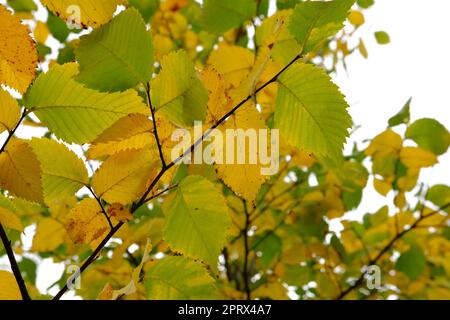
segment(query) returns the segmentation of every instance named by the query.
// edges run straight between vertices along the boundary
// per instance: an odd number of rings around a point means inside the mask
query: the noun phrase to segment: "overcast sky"
[[[348,75],[341,69],[335,77],[335,80],[345,94],[351,107],[350,112],[356,124],[362,126],[351,139],[358,141],[372,137],[385,129],[387,125],[387,120],[399,110],[409,98],[413,97],[411,113],[413,119],[424,117],[436,118],[450,129],[449,105],[450,83],[448,79],[450,72],[450,45],[449,41],[450,21],[448,17],[450,6],[450,0],[376,0],[375,6],[366,12],[366,24],[358,34],[365,40],[369,53],[369,59],[365,60],[358,53],[348,60]],[[422,180],[430,184],[450,182],[450,155],[439,158],[441,163],[432,169],[426,170],[422,176]],[[52,264],[47,258],[39,267],[37,286],[43,291],[60,276],[63,267]],[[370,187],[357,214],[376,211],[382,203],[389,201],[379,196]],[[377,45],[373,36],[374,31],[386,30],[391,35],[391,44],[384,46]],[[8,268],[7,260],[1,259],[0,269]]]

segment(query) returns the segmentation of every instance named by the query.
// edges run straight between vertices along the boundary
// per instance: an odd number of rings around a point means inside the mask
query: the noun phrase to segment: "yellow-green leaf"
[[[41,173],[40,164],[32,149],[25,140],[14,139],[9,142],[5,151],[0,154],[0,185],[1,187],[10,191],[14,195],[30,201],[42,203],[43,201],[43,192],[41,184]]]
[[[114,155],[108,158],[94,175],[92,181],[93,187],[97,195],[110,203],[118,202],[116,203],[128,204],[140,198],[143,195],[151,181],[150,180],[156,173],[157,164],[159,163],[159,157],[148,150],[125,150]]]
[[[19,120],[20,116],[20,108],[16,100],[6,91],[0,88],[0,133],[6,130],[11,132],[17,124]]]
[[[154,80],[152,84],[151,95],[153,107],[159,112],[161,112],[176,125],[188,127],[194,125],[195,120],[201,121],[205,119],[206,113],[206,105],[208,98],[208,94],[199,78],[191,60],[183,50],[177,52],[173,52],[167,55],[162,59],[161,64],[162,70]]]
[[[22,232],[24,228],[18,216],[9,210],[5,208],[0,207],[0,222],[4,227],[13,229]]]
[[[168,207],[166,212],[167,222],[164,232],[164,238],[173,250],[194,258],[199,259],[207,263],[215,270],[217,270],[218,257],[225,242],[225,238],[229,224],[229,218],[226,203],[222,195],[211,182],[200,176],[187,176],[180,184],[173,200],[168,203]]]
[[[145,283],[147,298],[151,300],[184,300],[197,299],[201,300],[212,299],[216,298],[214,281],[201,264],[185,258],[173,256],[171,257],[166,257],[152,265],[145,275]]]
[[[61,66],[55,65],[46,73],[40,75],[27,93],[25,99],[26,106],[35,113],[44,124],[58,137],[70,143],[74,142],[79,144],[90,142],[121,118],[132,113],[148,114],[148,109],[136,92],[130,89],[124,92],[110,93],[101,93],[85,87],[72,78],[78,74],[77,64],[70,63]]]
[[[47,203],[74,195],[81,188],[88,183],[88,174],[85,166],[82,160],[73,152],[64,145],[57,142],[57,141],[44,138],[40,139],[34,138],[29,143],[37,157],[41,165],[42,175],[42,183],[45,201]]]

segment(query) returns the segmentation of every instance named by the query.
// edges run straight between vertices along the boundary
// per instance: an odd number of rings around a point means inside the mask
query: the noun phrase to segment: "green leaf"
[[[24,257],[22,257],[22,259],[18,264],[19,268],[24,279],[26,281],[32,284],[36,283],[37,272],[37,267],[36,263],[32,260]]]
[[[77,59],[80,65],[80,73],[77,80],[85,84],[90,88],[102,91],[120,91],[131,88],[140,83],[147,83],[152,77],[154,60],[153,45],[150,34],[147,30],[144,22],[139,12],[134,8],[130,8],[117,16],[109,23],[93,31],[92,33],[81,38],[80,46],[76,51]]]
[[[256,4],[255,0],[229,0],[225,1],[221,0],[204,0],[203,9],[203,17],[204,27],[207,31],[220,34],[230,29],[239,27],[247,20],[253,18],[256,14]]]
[[[374,0],[357,0],[357,4],[362,8],[367,9],[373,5],[375,4]]]
[[[194,258],[199,259],[209,264],[215,270],[217,270],[218,257],[224,245],[227,231],[229,224],[229,219],[226,202],[222,195],[211,182],[200,176],[187,176],[180,184],[173,200],[169,203],[166,211],[167,221],[164,232],[164,237],[166,241],[173,250]]]
[[[37,5],[35,4],[33,0],[8,0],[7,3],[14,11],[19,12],[27,12],[34,11],[38,9]]]
[[[213,299],[216,297],[215,290],[216,292],[214,281],[200,263],[197,263],[189,259],[178,256],[167,257],[155,263],[147,272],[145,276],[145,284],[148,300],[202,300]]]
[[[336,0],[328,2],[314,1],[308,1],[300,3],[295,7],[294,12],[290,20],[288,27],[291,33],[302,47],[303,53],[309,52],[317,45],[328,38],[334,35],[343,28],[347,15],[355,0]]]
[[[269,267],[273,261],[280,253],[282,246],[282,241],[275,233],[271,231],[267,231],[267,232],[256,238],[255,241],[256,246],[251,249],[261,253],[260,262],[265,267]]]
[[[208,93],[203,84],[199,78],[192,62],[184,50],[170,53],[163,58],[161,62],[162,70],[155,79],[152,84],[151,93],[153,107],[158,111],[162,112],[170,121],[179,126],[193,126],[195,120],[202,121],[206,116],[206,106],[208,98]]]
[[[138,9],[144,19],[147,23],[150,19],[159,8],[160,2],[160,0],[129,0],[129,5]]]
[[[410,107],[412,99],[411,97],[404,106],[396,115],[389,119],[388,123],[390,128],[401,124],[408,124],[410,120]]]
[[[386,32],[382,31],[379,31],[375,32],[375,37],[378,43],[378,44],[383,45],[389,44],[390,42],[390,38],[388,34]]]
[[[450,187],[445,185],[435,185],[428,190],[426,197],[427,200],[432,202],[432,203],[438,207],[442,207],[450,203]],[[450,213],[450,208],[448,208],[444,211]]]
[[[101,133],[121,118],[132,113],[139,113],[148,114],[148,108],[134,90],[111,94],[98,92],[87,88],[73,79],[78,71],[77,64],[71,63],[60,66],[56,65],[46,73],[39,76],[25,96],[25,104],[28,109],[34,112],[39,119],[58,137],[69,143],[83,144],[93,140]]]
[[[447,152],[450,145],[450,134],[448,131],[441,123],[434,119],[426,119],[420,119],[411,124],[407,130],[405,136],[407,139],[411,139],[414,141],[422,148],[432,152],[437,155],[441,155]]]
[[[339,157],[348,134],[348,130],[352,124],[351,119],[347,111],[348,106],[338,88],[331,82],[331,78],[321,69],[311,65],[296,63],[283,74],[278,80],[279,85],[275,115],[275,127],[280,129],[282,137],[293,146],[316,154],[320,156]]]
[[[65,42],[70,33],[70,31],[68,27],[66,22],[59,17],[55,15],[51,12],[50,11],[48,12],[47,25],[48,27],[50,32],[57,40],[61,42]]]
[[[29,143],[37,157],[41,165],[42,175],[42,181],[45,203],[50,203],[55,200],[60,200],[66,197],[72,196],[81,188],[88,183],[88,174],[85,165],[81,159],[64,145],[57,142],[57,141],[44,138],[42,139],[34,138]]]
[[[426,259],[424,254],[421,248],[417,246],[412,246],[409,251],[402,254],[399,258],[396,263],[396,269],[404,273],[414,282],[423,272],[425,268],[426,264]]]

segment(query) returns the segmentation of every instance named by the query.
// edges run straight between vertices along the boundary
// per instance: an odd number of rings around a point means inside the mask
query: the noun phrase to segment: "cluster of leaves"
[[[276,0],[278,11],[269,17],[269,0],[204,0],[201,4],[192,0],[72,0],[80,15],[76,18],[65,0],[41,0],[49,12],[47,23],[34,20],[36,4],[33,0],[8,0],[8,7],[0,6],[0,82],[22,96],[15,100],[9,90],[0,89],[0,129],[6,137],[0,151],[0,233],[3,245],[0,255],[7,254],[13,272],[0,271],[0,298],[46,298],[35,289],[37,257],[52,257],[55,262],[81,266],[82,285],[76,294],[86,299],[230,299],[257,298],[286,299],[295,294],[305,299],[330,299],[379,297],[434,298],[449,297],[450,251],[448,219],[450,190],[446,185],[417,187],[421,169],[435,165],[450,145],[450,134],[437,120],[423,119],[410,124],[409,105],[389,121],[391,127],[408,127],[403,136],[391,128],[373,139],[369,146],[344,157],[341,152],[352,124],[344,98],[327,73],[357,49],[367,55],[362,40],[356,49],[348,49],[347,41],[355,31],[341,31],[348,17],[355,30],[364,23],[362,11],[374,3],[367,0],[302,1]],[[195,120],[219,129],[280,129],[281,142],[280,171],[272,177],[261,175],[261,164],[178,165],[180,160],[194,152],[207,136],[207,130],[173,162],[171,135],[177,127],[191,130]],[[394,204],[355,222],[344,214],[357,208],[370,178],[381,195],[395,194]],[[367,266],[376,264],[383,269],[383,286],[377,290],[362,289]],[[15,137],[18,127],[43,128],[45,135],[27,140]],[[49,60],[46,42],[50,35],[62,44],[55,60]],[[31,248],[24,248],[20,233],[33,224],[36,228]],[[61,289],[53,299],[59,299],[68,289],[66,272],[55,285]],[[34,41],[20,18],[33,21]],[[333,222],[340,222],[344,229],[337,233],[331,226]],[[324,69],[324,61],[332,56],[332,68]],[[39,62],[41,67],[48,62],[49,70],[36,72]],[[377,33],[381,43],[387,43],[386,34]],[[247,158],[249,148],[235,150]],[[66,22],[79,23],[78,28],[69,28]],[[412,192],[415,196],[411,204],[406,199]],[[14,253],[22,257],[17,264]]]

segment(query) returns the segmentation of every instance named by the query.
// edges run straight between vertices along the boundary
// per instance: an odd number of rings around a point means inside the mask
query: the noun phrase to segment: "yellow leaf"
[[[397,184],[400,190],[405,191],[410,191],[417,185],[418,177],[419,179],[420,169],[418,168],[409,168],[406,176],[403,176],[398,179]]]
[[[207,105],[208,112],[207,119],[208,123],[214,124],[223,116],[230,110],[232,101],[226,92],[226,88],[225,83],[222,77],[216,70],[211,67],[208,67],[202,72],[201,77],[204,84],[209,93],[209,97]]]
[[[107,283],[99,295],[98,294],[97,300],[112,300],[113,294],[114,289],[110,283]]]
[[[419,168],[430,167],[438,163],[437,156],[431,152],[417,147],[406,147],[401,150],[400,154],[400,158],[402,162],[408,167],[415,168]]]
[[[108,222],[96,200],[89,198],[90,199],[85,199],[78,203],[69,213],[66,218],[65,227],[70,237],[75,244],[81,244],[83,243],[88,244],[103,237],[110,229]]]
[[[63,0],[41,0],[42,4],[46,6],[52,12],[68,22],[76,25],[80,24],[83,28],[92,27],[96,28],[108,22],[112,17],[118,5],[123,3],[123,0],[73,0],[69,1]]]
[[[398,152],[402,147],[403,142],[401,136],[390,129],[375,137],[369,146],[365,151],[366,155],[372,156],[377,153],[387,153],[393,150]]]
[[[113,217],[119,221],[123,222],[127,222],[132,220],[133,217],[129,210],[125,208],[122,204],[118,203],[112,203],[108,209],[108,216]]]
[[[380,180],[375,178],[373,183],[374,185],[375,190],[380,194],[384,196],[386,196],[392,188],[392,184],[387,182],[383,180]]]
[[[0,223],[5,227],[13,229],[22,232],[24,228],[19,218],[14,213],[9,210],[5,208],[0,208]]]
[[[4,6],[0,5],[0,84],[6,84],[12,88],[17,89],[20,93],[24,93],[36,75],[35,71],[38,59],[37,52],[33,41],[29,34],[29,30],[27,26],[21,24],[20,20],[9,12]]]
[[[216,164],[217,171],[220,178],[236,193],[241,196],[249,202],[254,202],[257,194],[262,184],[267,180],[268,176],[261,174],[262,164],[257,156],[255,164],[251,164],[251,159],[254,154],[252,150],[255,145],[255,141],[248,141],[252,139],[245,138],[244,146],[240,145],[235,138],[234,151],[229,154],[234,156],[233,164],[225,164],[232,162],[227,160],[227,143],[225,138],[222,149],[218,151],[219,157],[223,159],[223,164]],[[219,128],[224,130],[229,129],[237,130],[241,129],[245,131],[253,128],[258,136],[258,129],[266,128],[261,116],[253,104],[248,103],[239,110]],[[244,164],[239,164],[238,158],[245,159]],[[268,138],[268,147],[270,147],[270,138]],[[257,155],[260,155],[262,151],[260,149]],[[255,149],[259,149],[258,144]],[[258,137],[258,143],[260,138]]]
[[[9,272],[5,271],[0,271],[0,300],[22,300],[22,296],[21,294],[15,278],[13,274]]]
[[[49,35],[49,30],[46,23],[39,21],[37,21],[36,26],[34,30],[34,36],[37,42],[42,44],[46,44],[45,43]]]
[[[1,88],[0,89],[0,133],[6,130],[11,132],[17,124],[19,120],[20,116],[20,108],[16,100],[6,91]]]
[[[405,194],[404,192],[400,192],[395,196],[394,200],[394,204],[395,204],[397,208],[402,209],[406,206],[406,199]]]
[[[9,142],[6,150],[0,155],[0,186],[5,189],[9,190],[14,195],[30,201],[42,203],[43,201],[43,193],[41,185],[40,168],[40,164],[32,149],[25,140],[14,139]]]
[[[94,140],[88,152],[88,159],[99,159],[105,156],[109,156],[128,149],[141,149],[150,144],[153,138],[153,127],[151,122],[148,117],[142,114],[130,114],[130,115],[123,117],[112,126],[104,131],[99,137]]]
[[[363,40],[361,38],[358,46],[358,48],[362,56],[366,59],[367,59],[369,55],[365,44]]]
[[[350,23],[356,27],[358,27],[364,24],[365,20],[364,15],[359,11],[354,10],[350,12],[348,18]]]
[[[159,157],[148,150],[127,150],[116,154],[107,159],[94,175],[92,181],[92,185],[97,195],[110,203],[116,203],[128,204],[138,199],[143,195],[151,181],[150,180],[156,173],[156,169],[159,162]]]
[[[255,58],[253,53],[248,49],[237,46],[233,46],[224,44],[221,44],[218,49],[212,52],[207,63],[218,71],[225,81],[228,87],[237,87],[248,75],[253,66]]]
[[[51,252],[58,248],[64,242],[64,238],[66,234],[66,231],[61,223],[52,218],[43,218],[38,224],[36,233],[33,239],[32,250],[34,252]]]

